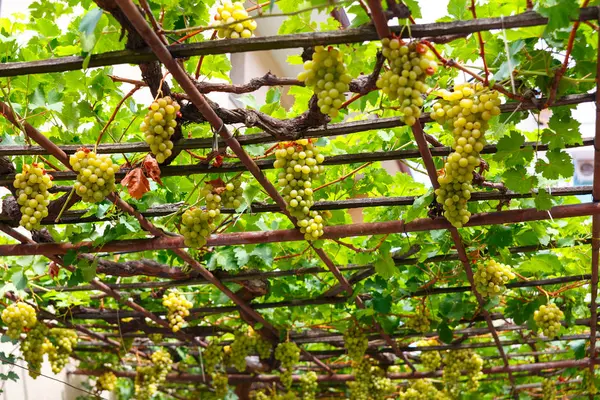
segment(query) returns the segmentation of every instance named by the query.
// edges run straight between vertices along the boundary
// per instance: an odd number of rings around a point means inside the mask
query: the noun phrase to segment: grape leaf
[[[553,114],[549,122],[549,127],[552,129],[544,129],[541,138],[542,142],[548,144],[550,150],[561,149],[568,145],[580,144],[582,141],[580,130],[580,124],[576,119],[572,118],[571,110],[564,107],[557,109],[553,109]]]
[[[17,290],[24,290],[27,286],[28,280],[23,270],[19,269],[12,275],[11,280]]]
[[[538,210],[548,210],[553,207],[552,196],[544,189],[539,189],[536,195],[534,195],[534,199],[535,205]]]
[[[404,222],[407,223],[412,221],[419,216],[422,210],[429,206],[433,200],[434,194],[431,188],[427,193],[417,198],[414,202],[411,208],[408,209],[404,216]]]
[[[161,171],[158,163],[155,158],[148,154],[143,161],[143,167],[146,174],[149,177],[162,186],[163,184],[160,177]]]
[[[373,296],[372,304],[374,310],[380,313],[386,314],[390,312],[391,311],[392,303],[392,297],[389,295],[385,295],[377,294]]]
[[[543,16],[548,18],[548,22],[545,29],[545,34],[551,34],[558,30],[570,26],[571,20],[577,18],[579,10],[579,3],[575,0],[542,0],[535,2],[535,10]]]
[[[441,322],[438,327],[438,329],[439,339],[444,343],[449,344],[452,342],[453,336],[453,332],[446,322]]]
[[[533,187],[537,184],[537,178],[534,176],[528,176],[527,171],[523,166],[518,166],[506,170],[502,175],[504,184],[507,188],[516,192],[523,193],[530,192]]]
[[[515,131],[511,131],[510,135],[505,136],[500,139],[497,144],[497,153],[492,157],[496,161],[503,161],[506,167],[511,167],[519,165],[524,165],[530,162],[533,158],[533,154],[534,152],[532,147],[520,148],[525,142],[525,137],[521,134]]]
[[[564,271],[563,265],[558,257],[554,254],[538,254],[521,263],[517,269],[521,272],[534,273],[557,274]]]
[[[127,175],[121,180],[121,185],[127,187],[130,196],[136,199],[141,199],[144,194],[150,190],[149,181],[145,176],[141,168],[136,168],[127,173]]]
[[[557,179],[562,176],[565,177],[569,177],[573,176],[574,168],[570,155],[562,150],[557,149],[551,150],[546,153],[547,161],[540,159],[536,162],[535,170],[547,179]]]
[[[382,252],[380,248],[379,254],[377,259],[374,263],[375,270],[382,278],[387,279],[391,278],[396,273],[396,267],[390,252]]]
[[[464,18],[471,15],[468,13],[467,0],[449,0],[447,10],[450,15],[455,17],[458,19],[466,19]]]
[[[234,247],[234,250],[233,250],[235,257],[237,261],[238,267],[243,267],[249,260],[249,256],[245,249],[242,247]]]

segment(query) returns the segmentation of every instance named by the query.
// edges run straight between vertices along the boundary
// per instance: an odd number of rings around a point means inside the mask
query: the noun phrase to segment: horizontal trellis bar
[[[370,120],[354,121],[335,124],[329,124],[323,127],[309,129],[302,133],[302,137],[311,138],[332,137],[372,130],[388,129],[405,126],[399,117],[389,117]],[[113,154],[126,153],[149,152],[149,146],[144,142],[131,143],[99,144],[96,151],[100,154]],[[13,145],[0,147],[0,156],[31,155],[49,155],[49,151],[39,146]],[[182,150],[211,149],[213,145],[213,138],[199,138],[197,139],[184,139],[177,141],[174,145],[174,151]],[[594,101],[595,94],[582,94],[568,95],[558,99],[553,103],[551,107],[580,104]],[[273,136],[267,133],[259,133],[247,135],[241,135],[237,138],[240,145],[264,144],[278,141]],[[532,103],[516,103],[512,102],[501,105],[501,112],[510,113],[518,111],[538,110],[537,106]],[[447,147],[437,147],[432,150],[432,156],[444,156],[450,153],[451,149]],[[77,151],[82,145],[64,145],[59,147],[67,154],[71,154]],[[547,149],[547,145],[540,143],[529,142],[522,145],[542,151]],[[407,150],[403,158],[420,158],[420,153],[416,150]],[[496,153],[495,146],[489,145],[483,149],[482,153],[487,154]],[[428,112],[419,118],[422,124],[432,121]],[[219,147],[223,147],[226,143],[219,138]],[[544,104],[546,99],[542,98],[538,102]]]
[[[94,246],[92,242],[66,243],[13,244],[0,246],[0,255],[7,256],[38,255],[58,255],[65,254],[71,250],[92,253],[103,252],[138,251],[179,248],[185,247],[182,236],[163,236],[150,239],[134,239],[109,242],[100,246]],[[600,214],[600,203],[583,203],[574,205],[556,206],[548,210],[541,211],[536,209],[519,209],[496,212],[474,214],[466,226],[479,226],[578,217]],[[408,223],[401,220],[395,221],[377,222],[330,226],[324,228],[323,239],[337,239],[348,237],[411,232],[441,229],[448,229],[451,225],[446,219],[440,217],[433,219],[418,219]],[[207,243],[208,246],[219,246],[297,241],[303,241],[304,237],[301,231],[291,229],[257,232],[245,232],[211,235]]]
[[[168,48],[172,56],[178,58],[186,58],[194,56],[293,48],[350,43],[357,43],[378,40],[377,32],[372,25],[355,29],[249,38],[208,41],[189,44],[172,45]],[[393,31],[407,37],[418,38],[471,33],[496,29],[505,29],[545,25],[549,20],[534,12],[528,12],[502,18],[487,18],[441,23],[420,24],[412,25],[410,31],[400,26],[392,27]],[[5,63],[0,71],[0,77],[78,70],[82,69],[85,58],[77,55],[37,61]],[[135,51],[125,50],[92,55],[87,68],[124,64],[137,64],[157,60],[157,56],[149,48]],[[579,9],[578,21],[586,21],[599,18],[595,6]]]

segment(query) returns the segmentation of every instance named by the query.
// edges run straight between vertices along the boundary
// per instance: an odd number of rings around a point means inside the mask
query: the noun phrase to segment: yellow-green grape
[[[300,377],[301,400],[316,400],[316,394],[318,390],[317,375],[314,371],[310,371]]]
[[[246,371],[246,357],[250,355],[253,349],[254,345],[254,339],[246,332],[240,331],[235,333],[233,342],[230,344],[231,350],[231,361],[234,367],[240,372]]]
[[[38,377],[40,373],[44,355],[51,352],[54,346],[52,344],[48,339],[48,329],[42,322],[36,322],[35,326],[29,330],[24,340],[20,344],[21,353],[28,365],[29,375],[34,379]]]
[[[44,169],[44,165],[33,163],[32,165],[24,164],[21,173],[16,174],[13,184],[16,191],[16,200],[20,207],[21,214],[22,214],[19,224],[28,230],[39,229],[41,220],[48,216],[49,190],[52,186],[52,180],[51,176],[47,175]]]
[[[556,398],[556,389],[555,382],[550,379],[544,379],[542,383],[542,400],[555,400]]]
[[[412,42],[406,43],[398,38],[383,38],[382,43],[382,53],[388,62],[390,69],[381,74],[375,85],[393,101],[397,101],[400,105],[405,124],[412,127],[421,114],[421,108],[424,102],[423,97],[429,89],[425,81],[426,77],[434,74],[438,67],[434,55],[425,44],[418,42]]]
[[[99,376],[96,382],[96,387],[98,391],[114,391],[116,386],[117,380],[116,376],[113,372],[109,371]]]
[[[243,195],[244,190],[241,185],[241,179],[237,178],[226,184],[225,190],[221,195],[223,202],[223,206],[226,208],[230,208],[237,209],[244,202]]]
[[[167,374],[171,371],[173,362],[170,354],[166,350],[161,348],[153,353],[151,357],[151,361],[153,362],[158,378],[161,382],[165,380],[167,376]]]
[[[278,184],[281,189],[281,193],[287,205],[288,212],[298,220],[298,225],[306,240],[316,240],[323,234],[324,218],[319,212],[310,210],[314,203],[313,190],[313,180],[325,171],[322,165],[324,157],[310,139],[302,139],[294,142],[281,143],[275,153],[276,157],[274,167],[279,170],[278,175]]]
[[[595,384],[595,374],[592,373],[589,368],[586,368],[583,373],[583,382],[585,386],[588,393],[593,395],[597,394],[597,388]]]
[[[206,208],[209,214],[209,218],[215,218],[219,216],[220,212],[222,198],[219,194],[214,191],[214,187],[210,184],[206,184],[201,191],[201,196],[205,198],[206,204]]]
[[[363,358],[368,347],[368,339],[362,330],[356,325],[352,325],[343,335],[344,339],[344,346],[346,349],[351,360],[356,362],[360,362]]]
[[[275,351],[275,358],[281,362],[281,366],[283,370],[280,376],[281,382],[285,388],[289,389],[292,384],[292,377],[293,367],[299,362],[300,358],[300,350],[297,345],[293,342],[282,342],[284,343],[279,343]]]
[[[150,147],[151,153],[155,156],[157,163],[163,163],[172,154],[173,144],[171,138],[175,131],[177,124],[177,114],[180,109],[180,105],[169,96],[163,98],[159,98],[151,104],[142,124],[140,125],[140,129],[145,136],[145,141]]]
[[[477,290],[482,296],[496,296],[502,294],[506,289],[505,284],[516,277],[511,267],[497,262],[494,260],[490,260],[484,265],[480,265],[474,275],[474,279]]]
[[[268,341],[260,337],[257,337],[255,343],[255,347],[256,351],[261,359],[267,359],[270,357],[272,349],[272,344]]]
[[[210,375],[212,380],[212,385],[215,391],[215,394],[218,399],[224,399],[229,391],[228,386],[228,375],[225,373],[214,373]]]
[[[79,195],[84,202],[96,203],[101,201],[115,189],[115,173],[119,170],[119,166],[113,163],[112,159],[107,155],[97,155],[93,152],[87,149],[80,149],[74,154],[70,156],[70,164],[74,171],[78,173],[76,180],[74,184],[75,193]]]
[[[190,309],[192,308],[193,304],[182,295],[175,291],[170,291],[163,299],[162,303],[168,310],[167,318],[170,326],[173,332],[178,332],[185,323],[185,318],[190,315]]]
[[[439,351],[421,351],[420,357],[423,367],[428,371],[435,371],[439,368],[441,364],[442,358]],[[416,343],[417,347],[425,347],[436,346],[440,344],[434,339],[426,340],[420,341]]]
[[[459,384],[459,379],[464,376],[468,378],[466,387],[470,390],[476,390],[482,375],[482,371],[483,361],[481,357],[470,349],[459,349],[447,351],[444,357],[443,380],[449,393],[453,395],[460,391]]]
[[[403,392],[399,393],[399,400],[450,400],[446,393],[437,389],[431,380],[427,379],[418,379],[412,381],[409,387]]]
[[[224,356],[223,347],[219,345],[217,341],[211,341],[205,349],[203,353],[203,359],[205,370],[209,373],[216,371],[216,367],[223,362]]]
[[[411,330],[422,333],[429,332],[431,323],[429,319],[429,315],[428,311],[426,307],[421,305],[417,307],[415,311],[416,311],[414,315],[408,319],[406,323],[406,327]]]
[[[339,50],[330,46],[326,48],[322,46],[316,46],[311,61],[304,62],[304,71],[299,74],[297,79],[305,83],[307,87],[312,87],[314,92],[318,99],[317,105],[320,109],[321,113],[326,114],[333,118],[338,116],[340,108],[345,101],[345,94],[349,89],[349,84],[352,79],[347,73],[342,54]]]
[[[78,343],[78,338],[77,334],[74,330],[61,328],[52,328],[50,331],[50,336],[56,342],[48,352],[48,357],[53,373],[58,374],[64,367],[68,363],[70,355],[72,354],[74,346]]]
[[[148,335],[148,337],[153,343],[157,344],[163,340],[163,338],[162,334],[156,333],[152,333]]]
[[[350,400],[376,400],[383,399],[394,391],[395,387],[390,379],[386,377],[384,371],[380,368],[372,365],[370,358],[363,358],[360,362],[354,364],[353,373],[356,381],[347,383],[350,390]]]
[[[8,328],[6,334],[13,339],[18,339],[21,333],[26,329],[32,328],[37,324],[36,312],[33,307],[23,302],[19,302],[15,304],[11,304],[5,309],[2,312],[1,318],[3,322]]]
[[[489,127],[488,121],[495,115],[500,113],[499,106],[501,102],[498,92],[484,88],[481,83],[471,84],[466,83],[455,86],[454,91],[442,91],[442,99],[434,104],[431,114],[431,118],[444,125],[453,132],[454,142],[452,146],[454,150],[448,157],[444,166],[444,174],[438,177],[440,188],[436,189],[436,201],[444,206],[444,217],[458,229],[468,222],[471,215],[467,208],[467,201],[471,198],[473,173],[474,169],[480,165],[480,153],[486,144],[484,135]]]
[[[185,246],[193,248],[200,248],[206,245],[207,239],[216,227],[214,218],[210,217],[209,211],[193,207],[186,210],[183,215],[181,220],[181,224],[178,231],[184,236],[184,242]]]
[[[219,25],[228,25],[217,28],[218,38],[230,38],[234,39],[241,38],[249,38],[253,36],[257,26],[256,21],[250,18],[244,6],[243,2],[236,2],[224,1],[217,9],[218,14],[215,16],[215,20],[219,21]]]
[[[549,338],[553,338],[558,336],[561,326],[561,322],[564,318],[564,313],[553,303],[548,304],[539,306],[539,309],[534,312],[534,319],[538,327],[541,328],[544,335]]]
[[[154,367],[149,365],[147,366],[138,366],[136,369],[136,374],[134,382],[135,398],[137,400],[150,400],[154,395],[157,391],[159,382],[156,375],[156,371]]]

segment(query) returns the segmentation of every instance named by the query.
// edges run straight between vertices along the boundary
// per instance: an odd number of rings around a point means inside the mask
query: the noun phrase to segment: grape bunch
[[[439,368],[441,364],[442,358],[439,351],[421,351],[420,357],[423,367],[428,371],[435,371]],[[423,340],[416,343],[417,347],[426,347],[435,346],[439,345],[438,341],[434,339],[429,340]]]
[[[150,333],[152,334],[148,334],[148,338],[155,344],[157,344],[163,340],[163,338],[162,334],[158,333]]]
[[[231,362],[236,369],[240,372],[246,371],[246,357],[250,355],[253,349],[254,345],[254,340],[247,332],[239,331],[234,334],[234,339],[230,346],[231,348]]]
[[[478,268],[474,275],[474,279],[477,290],[482,296],[496,296],[502,293],[506,290],[505,284],[509,281],[515,278],[515,274],[512,271],[511,267],[497,262],[494,260],[489,260],[486,265],[483,265]]]
[[[293,367],[299,362],[300,358],[300,350],[297,345],[293,342],[283,342],[279,343],[275,351],[275,356],[276,360],[280,361],[282,369],[284,370],[280,376],[281,382],[288,390],[292,384],[292,377]]]
[[[18,339],[23,331],[34,327],[37,323],[36,312],[33,307],[23,302],[19,302],[15,304],[10,304],[7,308],[2,311],[1,318],[3,322],[8,328],[6,334],[13,339]]]
[[[175,291],[170,291],[163,299],[162,303],[168,310],[167,318],[170,326],[173,332],[178,332],[184,324],[185,320],[190,314],[189,310],[192,308],[193,304],[182,295]]]
[[[218,13],[214,18],[222,25],[228,24],[227,26],[219,27],[217,29],[218,38],[230,38],[235,39],[240,38],[251,38],[257,27],[256,21],[250,18],[244,6],[244,3],[240,1],[235,2],[225,1],[216,9]]]
[[[157,372],[154,367],[149,365],[143,366],[137,366],[134,384],[135,398],[138,400],[150,400],[154,395],[157,391],[159,383],[156,373]]]
[[[431,380],[427,379],[417,379],[412,381],[410,385],[405,391],[400,393],[399,400],[450,400],[446,393],[437,389]]]
[[[410,126],[414,125],[421,114],[421,108],[424,102],[423,97],[429,89],[425,81],[426,77],[434,74],[438,68],[434,55],[425,44],[415,41],[407,43],[399,38],[383,38],[382,43],[382,53],[389,63],[390,69],[381,74],[375,85],[393,101],[397,100],[401,107],[405,124]]]
[[[459,381],[463,374],[468,378],[467,383],[468,390],[475,390],[478,386],[478,382],[482,376],[483,361],[481,357],[470,349],[459,349],[457,350],[451,350],[446,353],[444,357],[443,380],[450,394],[455,394],[459,390]]]
[[[115,390],[117,379],[116,375],[112,371],[108,371],[101,374],[98,378],[96,382],[96,389],[100,392],[106,390],[111,392]]]
[[[78,173],[74,187],[75,191],[85,202],[96,203],[101,201],[109,194],[114,191],[115,185],[115,173],[119,170],[119,166],[113,163],[112,159],[107,155],[98,155],[86,148],[82,148],[74,154],[70,156],[70,164],[73,170]]]
[[[556,398],[556,389],[555,382],[550,379],[544,379],[542,383],[542,400],[555,400]]]
[[[212,385],[215,391],[215,394],[218,399],[224,399],[229,391],[228,386],[228,375],[225,373],[213,373],[211,375]]]
[[[55,342],[48,351],[48,357],[53,373],[58,374],[68,362],[69,358],[73,351],[74,346],[78,343],[78,338],[77,334],[74,330],[61,328],[52,328],[50,331],[50,336]]]
[[[430,324],[428,309],[423,305],[421,305],[416,308],[414,316],[413,316],[407,320],[406,325],[407,328],[416,332],[425,333],[429,331],[431,323]]]
[[[300,377],[300,382],[301,400],[316,400],[316,394],[318,390],[317,375],[314,371],[310,371]]]
[[[544,335],[549,338],[554,338],[558,336],[561,326],[561,322],[564,318],[564,313],[553,303],[542,305],[534,313],[534,319],[538,327],[541,328]]]
[[[169,96],[163,98],[159,98],[151,104],[142,124],[140,126],[140,130],[145,134],[145,141],[150,147],[151,153],[155,156],[157,163],[163,163],[172,154],[173,144],[171,138],[175,131],[177,124],[176,118],[181,106]]]
[[[294,217],[298,219],[298,225],[306,240],[314,240],[323,235],[323,216],[319,213],[310,209],[314,203],[312,183],[324,170],[323,164],[324,158],[311,139],[302,139],[294,142],[281,143],[275,153],[276,157],[274,167],[281,170],[278,174],[278,184],[282,189],[282,194],[287,206],[288,212]]]
[[[216,370],[217,365],[222,363],[224,357],[223,348],[216,341],[212,341],[205,349],[203,355],[203,360],[205,368],[205,371],[211,372]]]
[[[271,356],[272,346],[270,342],[260,337],[259,336],[256,340],[255,345],[256,351],[259,356],[259,358],[263,359],[267,359]]]
[[[208,211],[198,208],[193,207],[186,210],[183,215],[181,220],[181,224],[178,231],[184,236],[184,242],[185,246],[193,248],[200,248],[206,245],[208,237],[215,228],[216,230],[215,219],[210,216]]]
[[[42,322],[38,322],[30,329],[25,338],[20,344],[20,349],[23,356],[28,365],[29,375],[34,379],[38,377],[41,371],[41,367],[43,363],[44,354],[52,352],[53,344],[48,339],[48,329]]]
[[[326,48],[322,46],[316,46],[311,60],[304,62],[304,71],[297,76],[297,79],[304,82],[307,87],[312,87],[314,93],[318,98],[317,104],[321,113],[329,115],[332,119],[338,116],[340,107],[342,106],[345,100],[345,93],[349,88],[349,84],[352,79],[347,73],[342,54],[339,50],[330,46]]]
[[[346,349],[351,360],[355,362],[360,362],[363,358],[368,347],[368,339],[362,330],[356,325],[352,325],[351,327],[344,332],[344,345]]]
[[[597,394],[597,388],[595,384],[595,374],[588,368],[586,368],[583,372],[583,382],[585,386],[588,393],[593,395]]]
[[[441,188],[436,189],[436,201],[444,206],[444,217],[458,229],[468,222],[471,215],[467,208],[467,201],[471,198],[473,173],[475,168],[481,164],[479,155],[485,144],[484,135],[489,126],[488,122],[492,117],[500,113],[500,100],[498,92],[485,88],[478,82],[477,84],[460,84],[455,86],[454,91],[442,91],[442,99],[434,104],[431,118],[448,127],[453,133],[454,142],[452,147],[454,151],[449,155],[444,166],[443,174],[437,178]]]
[[[206,209],[208,213],[210,218],[217,218],[220,214],[220,210],[222,198],[218,191],[210,184],[206,184],[201,191],[201,196],[203,196],[206,202]]]
[[[16,191],[16,200],[20,207],[21,214],[20,225],[28,230],[39,229],[41,220],[48,216],[49,193],[48,191],[52,186],[52,177],[46,174],[43,164],[32,163],[32,165],[24,164],[21,173],[16,174],[13,184]]]
[[[225,187],[225,191],[220,195],[223,200],[223,206],[226,208],[231,208],[236,209],[244,202],[243,195],[244,190],[241,185],[241,179],[237,178],[227,183]]]
[[[350,394],[349,398],[352,400],[378,400],[383,399],[395,391],[395,387],[390,379],[386,377],[384,371],[380,368],[372,365],[370,358],[363,358],[359,363],[354,365],[353,374],[355,378],[355,382],[348,382],[348,386],[350,390]]]
[[[169,352],[161,348],[153,353],[151,356],[151,360],[154,365],[154,367],[157,371],[157,376],[163,381],[165,380],[167,375],[170,371],[172,367],[173,362]]]

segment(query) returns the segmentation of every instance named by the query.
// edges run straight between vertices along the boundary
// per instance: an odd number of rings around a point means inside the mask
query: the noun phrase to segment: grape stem
[[[196,80],[199,78],[201,70],[201,66],[202,66],[205,55],[202,55],[199,59],[198,63],[196,67],[194,76]],[[211,34],[210,40],[215,40],[217,37],[217,30],[215,30],[212,35]]]
[[[73,187],[69,193],[69,194],[59,213],[56,218],[55,221],[57,223],[59,222],[60,218],[65,210],[66,210],[67,206],[69,203],[71,198],[75,191],[75,187]]]
[[[143,86],[136,83],[134,87],[121,99],[115,108],[113,112],[104,126],[100,132],[95,144],[94,148],[94,152],[96,152],[98,144],[99,144],[103,136],[107,129],[114,120],[119,110],[126,100],[139,90]]]
[[[348,173],[342,176],[341,177],[329,182],[322,185],[313,190],[313,192],[320,190],[331,185],[342,181],[353,175],[362,169],[372,164],[372,162],[368,162],[355,169]]]
[[[369,253],[377,251],[385,241],[389,235],[387,234],[383,236],[375,247],[368,249],[362,249],[357,247],[350,243],[347,243],[337,239],[333,239],[333,241],[342,246],[346,247],[355,252],[362,253]]]

